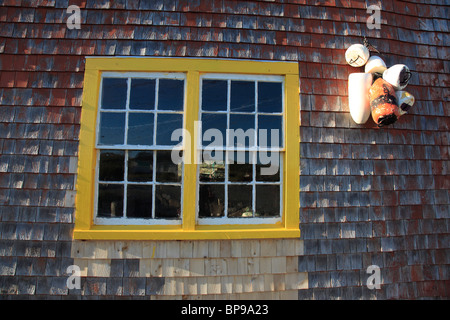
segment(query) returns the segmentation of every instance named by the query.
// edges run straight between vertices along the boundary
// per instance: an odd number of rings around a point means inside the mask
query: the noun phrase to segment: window
[[[297,63],[203,59],[164,58],[87,58],[81,122],[74,239],[211,239],[299,237],[299,106],[298,67]]]

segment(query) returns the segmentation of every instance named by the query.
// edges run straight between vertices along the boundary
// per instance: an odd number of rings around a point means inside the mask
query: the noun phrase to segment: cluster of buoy
[[[347,63],[354,67],[364,67],[364,72],[354,73],[349,74],[348,85],[349,105],[350,113],[354,121],[358,124],[365,124],[371,115],[374,122],[380,127],[392,124],[397,121],[400,117],[408,112],[415,102],[414,96],[404,90],[408,83],[411,77],[410,69],[404,64],[397,64],[388,68],[382,58],[375,55],[371,56],[367,45],[359,44],[353,44],[346,50],[345,57]]]

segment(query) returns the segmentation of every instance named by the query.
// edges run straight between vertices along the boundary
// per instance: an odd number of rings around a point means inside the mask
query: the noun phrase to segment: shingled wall
[[[445,0],[395,1],[286,0],[282,1],[198,1],[178,0],[133,1],[3,0],[0,11],[0,299],[17,298],[143,298],[154,297],[160,293],[162,282],[142,271],[146,262],[135,257],[115,257],[104,277],[83,274],[83,290],[71,291],[66,286],[66,268],[75,262],[72,238],[78,140],[85,56],[164,56],[207,57],[298,61],[300,74],[301,127],[300,209],[302,253],[297,255],[298,264],[289,262],[290,271],[307,276],[307,281],[295,288],[294,299],[449,299],[450,164],[449,157],[450,123],[449,90],[450,55],[449,23],[450,9]],[[413,76],[408,89],[417,99],[414,109],[392,126],[380,129],[370,120],[364,125],[356,125],[351,119],[348,108],[347,81],[349,73],[361,71],[347,65],[343,54],[349,45],[362,42],[364,35],[378,49],[388,65],[403,63],[411,68]],[[381,30],[369,30],[366,25],[368,14],[365,9],[372,4],[381,6]],[[66,7],[76,3],[81,9],[81,30],[68,30]],[[376,264],[381,270],[381,289],[368,290],[366,268]],[[270,298],[287,298],[282,293]]]

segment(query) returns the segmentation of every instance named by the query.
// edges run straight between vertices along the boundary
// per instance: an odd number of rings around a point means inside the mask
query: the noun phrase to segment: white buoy
[[[381,58],[378,56],[371,56],[365,66],[365,72],[368,73],[378,73],[383,74],[383,73],[387,68],[385,63],[382,58]]]
[[[415,103],[415,99],[413,95],[412,96],[409,92],[403,91],[396,91],[397,104],[398,104],[400,114],[402,115],[407,113],[414,104]]]
[[[371,73],[350,73],[348,81],[348,86],[349,108],[352,119],[358,124],[362,124],[366,123],[371,114],[370,104],[369,102],[368,91],[372,84],[373,77]]]
[[[353,44],[346,50],[345,57],[347,63],[354,67],[360,67],[364,66],[367,62],[370,56],[370,52],[369,51],[364,45],[360,44]]]
[[[411,75],[409,68],[406,65],[402,64],[397,64],[384,71],[383,75],[383,79],[388,82],[393,86],[396,91],[404,89],[407,85],[410,79]]]

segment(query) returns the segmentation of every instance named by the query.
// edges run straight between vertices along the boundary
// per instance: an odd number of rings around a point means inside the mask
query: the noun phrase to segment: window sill
[[[184,230],[180,227],[175,228],[155,229],[147,228],[140,226],[95,226],[88,230],[75,229],[73,235],[74,239],[79,240],[219,240],[242,239],[259,239],[282,238],[300,238],[300,229],[289,229],[278,226],[242,226],[231,229],[225,225],[220,226],[199,226],[194,230]]]

